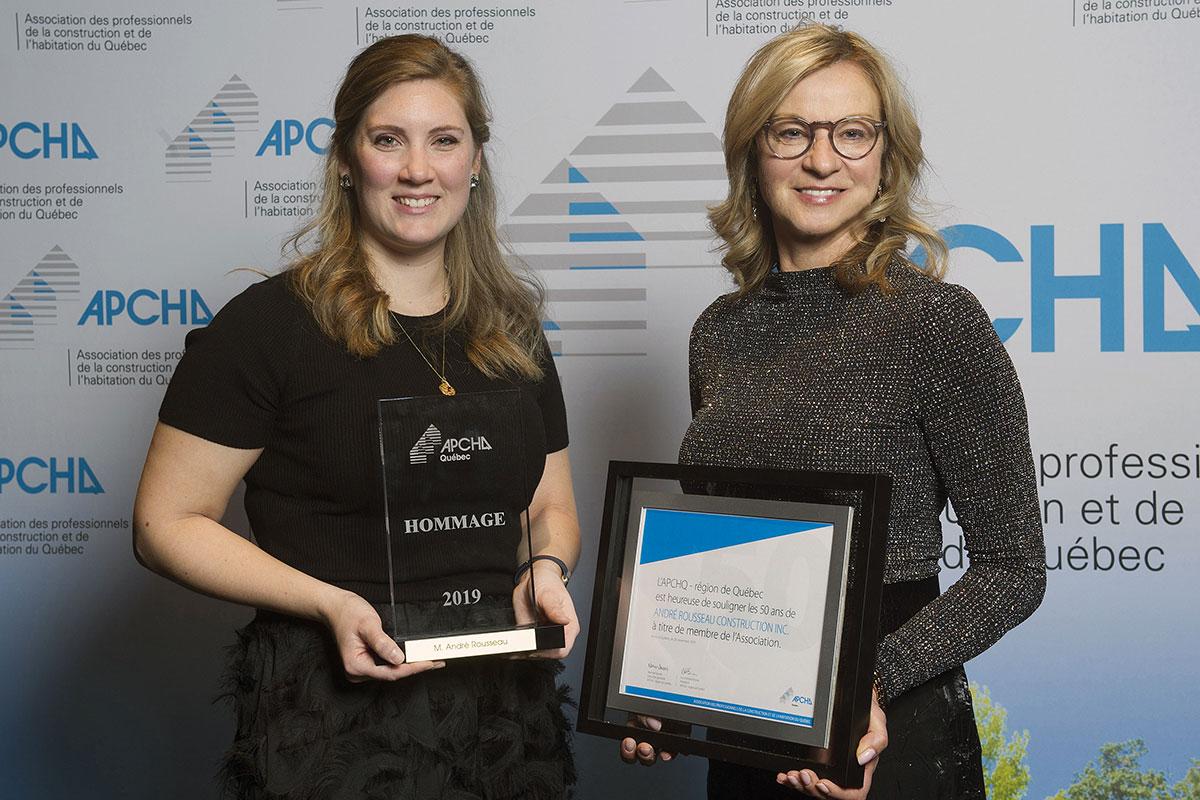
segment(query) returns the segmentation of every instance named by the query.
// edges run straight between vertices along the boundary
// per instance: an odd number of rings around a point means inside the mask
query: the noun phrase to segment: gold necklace
[[[410,343],[434,374],[440,379],[439,390],[444,396],[454,396],[456,391],[446,378],[445,369],[446,338],[445,321],[445,306],[442,308],[442,339],[441,372],[436,369],[408,333],[399,319],[398,314],[395,321]]]

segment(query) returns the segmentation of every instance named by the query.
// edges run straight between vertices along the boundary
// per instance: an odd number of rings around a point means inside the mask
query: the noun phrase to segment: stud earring
[[[476,174],[471,174],[469,184],[470,188],[473,189],[480,187],[480,177]]]
[[[353,188],[352,178],[347,174],[342,174],[339,180],[339,185],[342,190],[348,190]]]

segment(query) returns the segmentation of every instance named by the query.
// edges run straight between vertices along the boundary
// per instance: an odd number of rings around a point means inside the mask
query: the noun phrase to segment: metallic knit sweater
[[[976,298],[967,290],[897,265],[888,272],[896,291],[885,295],[874,286],[852,297],[840,289],[830,268],[771,274],[764,287],[743,298],[723,295],[704,311],[694,325],[690,342],[690,377],[693,419],[681,446],[682,463],[888,473],[894,478],[885,581],[888,585],[937,575],[942,547],[940,516],[948,498],[958,514],[971,564],[958,581],[879,644],[877,667],[886,701],[983,651],[1037,608],[1045,589],[1044,545],[1024,400],[1014,366]]]

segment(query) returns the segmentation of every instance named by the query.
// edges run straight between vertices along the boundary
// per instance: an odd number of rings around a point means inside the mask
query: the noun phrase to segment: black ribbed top
[[[188,333],[185,352],[173,376],[159,413],[160,421],[210,441],[236,448],[264,448],[246,476],[245,506],[256,542],[267,552],[310,575],[361,594],[373,603],[387,602],[389,594],[377,404],[380,399],[437,394],[439,379],[404,337],[371,359],[356,358],[321,332],[305,306],[291,293],[283,274],[254,285],[231,300],[208,326]],[[540,480],[545,460],[534,456],[563,449],[568,443],[565,411],[555,366],[547,348],[544,379],[536,383],[487,378],[466,357],[461,336],[451,333],[446,340],[446,375],[459,393],[519,387],[524,421],[526,464],[524,483],[531,495]],[[420,561],[420,573],[450,576],[473,573],[437,535],[429,535],[423,545],[405,550]],[[486,593],[511,593],[512,570],[472,576],[472,584]],[[397,317],[418,344],[434,318]],[[424,349],[440,369],[441,336],[432,334]],[[399,589],[398,599],[426,600],[424,588]]]

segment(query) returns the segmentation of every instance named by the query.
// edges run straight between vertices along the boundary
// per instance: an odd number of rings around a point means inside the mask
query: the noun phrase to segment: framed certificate
[[[878,621],[890,486],[888,476],[612,462],[610,467],[578,727],[581,732],[618,738],[631,735],[629,719],[650,716],[662,721],[662,731],[637,730],[632,735],[663,749],[780,770],[808,767],[844,786],[861,786],[862,774],[854,749],[867,728]]]

